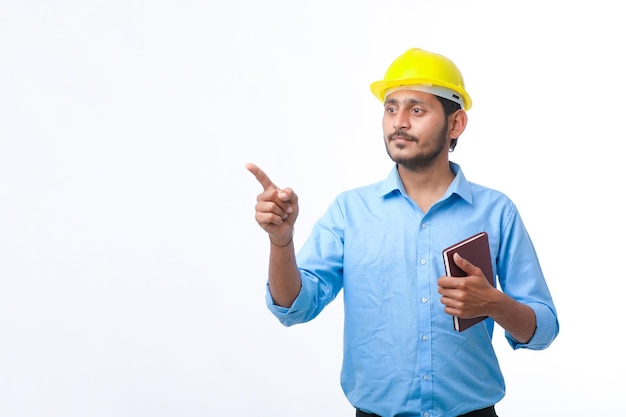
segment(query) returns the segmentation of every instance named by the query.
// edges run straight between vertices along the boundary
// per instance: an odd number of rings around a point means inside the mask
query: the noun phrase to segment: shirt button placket
[[[420,315],[419,326],[421,343],[420,350],[419,365],[417,371],[422,375],[419,377],[421,380],[422,406],[430,411],[432,406],[433,388],[431,356],[432,350],[432,323],[431,310],[428,305],[433,291],[432,287],[434,278],[431,276],[433,273],[429,260],[430,254],[430,226],[429,222],[423,222],[417,231],[418,249],[417,253],[420,254],[418,261],[418,268],[420,272],[419,291],[420,295]],[[429,417],[432,412],[422,410],[421,417]]]

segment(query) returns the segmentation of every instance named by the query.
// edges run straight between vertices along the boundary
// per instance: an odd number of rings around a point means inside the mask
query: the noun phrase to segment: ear
[[[467,113],[463,110],[458,110],[450,116],[449,125],[449,138],[458,138],[462,134],[465,129],[468,120]]]

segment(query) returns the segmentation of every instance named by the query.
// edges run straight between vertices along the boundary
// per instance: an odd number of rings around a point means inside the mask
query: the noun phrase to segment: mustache
[[[393,140],[394,137],[398,137],[398,136],[411,141],[418,142],[418,138],[415,136],[409,134],[404,130],[400,129],[394,132],[393,132],[387,136],[387,140],[389,141]]]

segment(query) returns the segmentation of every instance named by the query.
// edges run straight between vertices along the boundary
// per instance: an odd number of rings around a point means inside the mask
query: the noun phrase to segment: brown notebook
[[[447,276],[458,277],[463,277],[468,275],[457,266],[453,259],[453,254],[458,253],[462,257],[481,269],[483,273],[490,283],[495,286],[493,270],[492,267],[488,236],[486,232],[480,232],[449,247],[443,250],[443,256],[446,274]],[[454,329],[460,332],[482,321],[488,317],[485,316],[470,318],[461,318],[453,316]]]

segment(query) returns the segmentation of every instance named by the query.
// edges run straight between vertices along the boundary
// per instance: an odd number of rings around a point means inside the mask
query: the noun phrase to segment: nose
[[[393,125],[394,129],[399,130],[404,129],[408,129],[410,126],[409,116],[408,112],[404,111],[398,111],[395,118],[394,119]]]

